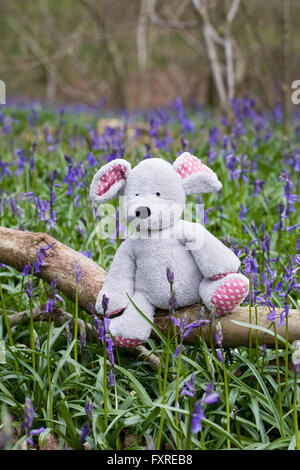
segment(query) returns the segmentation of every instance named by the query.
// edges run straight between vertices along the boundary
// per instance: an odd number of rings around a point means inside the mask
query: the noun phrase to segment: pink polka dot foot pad
[[[244,281],[238,278],[232,278],[225,281],[224,284],[219,287],[214,294],[211,299],[211,303],[216,307],[216,314],[225,315],[233,311],[237,307],[238,307],[247,294],[248,290],[248,284]]]
[[[143,341],[141,340],[130,338],[125,338],[118,336],[117,336],[114,338],[116,343],[119,347],[128,348],[134,348],[143,344]]]

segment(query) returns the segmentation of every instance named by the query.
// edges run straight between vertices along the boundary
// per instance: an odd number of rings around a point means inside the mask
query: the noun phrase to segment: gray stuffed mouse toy
[[[99,293],[96,304],[96,310],[99,314],[103,313],[102,299],[104,294],[109,298],[107,315],[124,311],[121,315],[110,320],[110,331],[117,344],[123,347],[134,347],[146,341],[151,333],[151,325],[142,317],[129,298],[152,322],[156,308],[169,309],[170,288],[166,275],[167,267],[171,268],[174,274],[174,286],[178,308],[194,304],[201,298],[208,309],[214,308],[217,315],[225,315],[234,311],[248,294],[248,279],[237,271],[241,263],[234,253],[200,224],[183,220],[182,215],[185,205],[186,195],[206,193],[219,191],[222,186],[215,173],[189,152],[183,152],[172,165],[163,159],[151,158],[142,161],[132,170],[130,163],[123,159],[116,159],[101,167],[92,180],[90,191],[91,200],[100,204],[121,196],[127,218],[136,228],[131,236],[122,242],[115,255],[105,282]]]

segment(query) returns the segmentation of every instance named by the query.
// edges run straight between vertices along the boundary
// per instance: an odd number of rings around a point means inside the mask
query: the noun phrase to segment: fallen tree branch
[[[74,331],[75,317],[58,306],[54,306],[53,311],[50,315],[50,319],[56,323],[61,326],[66,324],[70,321],[70,330]],[[9,315],[9,322],[11,327],[18,325],[30,319],[30,310],[23,311]],[[95,328],[90,324],[78,318],[78,329],[80,333],[84,331],[86,335],[90,335],[91,338],[96,339],[99,334]],[[49,314],[45,310],[45,306],[38,306],[33,309],[32,312],[33,321],[49,321]]]
[[[61,326],[69,324],[70,331],[74,332],[75,324],[75,320],[74,316],[64,310],[55,303],[53,307],[53,311],[50,315],[50,320]],[[89,337],[93,341],[99,340],[99,333],[97,329],[90,324],[78,318],[78,329],[81,336]],[[151,353],[145,346],[141,345],[135,348],[131,348],[130,353],[136,356],[146,357],[149,362],[152,362],[157,368],[160,362],[160,358],[157,354]],[[29,320],[30,316],[30,310],[20,312],[9,315],[9,321],[11,328]],[[49,313],[46,313],[45,306],[41,305],[32,309],[32,315],[33,321],[49,321]]]
[[[82,274],[79,289],[78,301],[80,308],[91,314],[91,303],[94,307],[99,292],[106,278],[106,272],[92,260],[68,247],[47,234],[21,231],[0,227],[0,262],[12,267],[22,272],[25,266],[30,263],[33,267],[38,249],[54,244],[46,253],[43,266],[40,266],[40,272],[35,275],[49,283],[57,276],[58,280],[57,288],[69,298],[74,301],[76,288],[76,265],[79,261]],[[233,313],[225,317],[218,318],[222,325],[224,337],[223,346],[247,346],[249,342],[249,328],[231,322],[236,321],[249,323],[249,307],[240,307]],[[288,318],[289,336],[290,343],[300,338],[300,313],[296,310],[290,309]],[[185,313],[189,322],[197,321],[200,308],[198,304],[189,307],[178,309],[175,315],[181,319]],[[157,310],[155,318],[155,325],[166,335],[169,320],[167,311]],[[205,340],[209,343],[209,325],[201,328],[194,329],[185,339],[185,343],[192,344],[201,333]],[[257,307],[257,327],[270,328],[271,324],[267,319],[269,311],[268,307]],[[271,327],[270,334],[263,331],[257,331],[258,340],[270,346],[274,344],[274,338]],[[285,325],[277,327],[277,334],[285,337]],[[10,324],[22,314],[17,313],[10,316]],[[214,335],[216,321],[212,321],[212,334]],[[253,326],[252,331],[253,342],[255,340],[255,329]],[[252,318],[255,318],[255,309],[252,307]],[[279,319],[281,312],[278,308],[276,314]],[[58,315],[57,322],[62,321],[63,317]],[[155,331],[151,334],[155,337]]]

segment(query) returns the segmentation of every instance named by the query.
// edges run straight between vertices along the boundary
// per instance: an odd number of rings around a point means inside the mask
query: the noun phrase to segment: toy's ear
[[[175,160],[173,167],[177,173],[181,176],[184,190],[186,195],[214,192],[218,191],[223,187],[217,176],[212,170],[202,163],[200,159],[192,155],[188,152],[184,152]]]
[[[102,203],[115,198],[122,194],[124,190],[126,183],[127,178],[131,170],[131,164],[125,160],[121,159],[116,159],[101,167],[95,175],[91,183],[90,190],[90,197],[94,202]]]

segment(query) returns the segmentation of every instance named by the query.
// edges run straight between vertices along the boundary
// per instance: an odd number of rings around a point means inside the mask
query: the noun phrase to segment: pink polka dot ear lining
[[[191,175],[198,173],[204,172],[207,173],[212,173],[212,170],[211,170],[206,166],[197,158],[191,155],[186,155],[176,170],[180,175],[182,179],[184,179]]]
[[[98,183],[97,195],[100,196],[104,194],[117,182],[123,179],[125,179],[126,167],[120,164],[119,165],[115,165],[108,169],[107,170],[100,178],[99,185]]]

